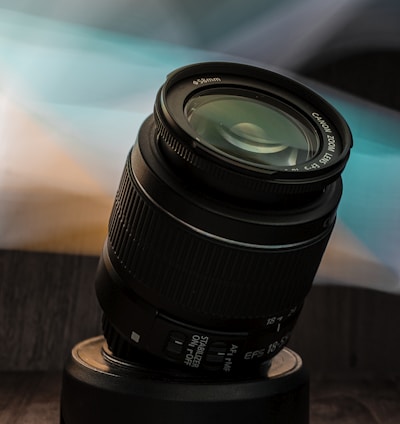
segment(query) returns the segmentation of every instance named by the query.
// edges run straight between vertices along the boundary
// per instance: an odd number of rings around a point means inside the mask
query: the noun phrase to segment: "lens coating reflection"
[[[227,156],[248,164],[259,167],[278,166],[294,166],[309,161],[317,153],[319,146],[318,137],[313,131],[293,116],[269,102],[262,101],[255,98],[229,94],[207,94],[193,97],[188,101],[185,107],[185,113],[189,123],[199,137],[202,143]]]

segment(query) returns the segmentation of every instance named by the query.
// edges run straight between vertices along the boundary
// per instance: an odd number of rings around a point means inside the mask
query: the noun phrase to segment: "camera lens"
[[[214,94],[210,93],[193,96],[187,103],[185,107],[185,113],[190,124],[198,135],[201,142],[209,146],[219,153],[238,161],[259,167],[282,166],[294,166],[309,161],[317,153],[319,146],[319,139],[311,126],[301,120],[294,110],[290,110],[286,105],[270,98],[259,100],[260,95],[256,92],[243,91],[239,94]]]
[[[294,80],[266,70],[245,65],[228,63],[203,63],[182,68],[171,74],[158,92],[153,113],[141,126],[134,146],[128,156],[110,218],[109,231],[96,276],[96,293],[104,315],[104,335],[114,356],[133,362],[137,359],[170,364],[191,370],[232,375],[248,371],[273,358],[287,343],[318,267],[333,227],[342,190],[341,173],[347,161],[352,143],[351,134],[342,117],[322,98]]]

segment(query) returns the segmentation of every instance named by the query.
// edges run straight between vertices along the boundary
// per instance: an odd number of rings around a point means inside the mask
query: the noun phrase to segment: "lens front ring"
[[[320,190],[338,177],[346,164],[352,142],[351,134],[343,118],[319,96],[304,86],[284,76],[262,69],[242,65],[222,63],[212,63],[186,67],[172,74],[159,92],[155,105],[155,117],[158,128],[161,148],[172,165],[180,169],[190,177],[199,178],[210,186],[235,196],[229,189],[230,184],[235,187],[238,197],[254,197],[259,202],[268,198],[267,193],[284,196],[308,193]],[[235,160],[218,152],[201,140],[188,121],[184,107],[191,99],[206,93],[211,90],[215,93],[251,91],[259,96],[273,98],[288,109],[294,111],[306,125],[311,127],[318,138],[319,150],[308,161],[292,166],[278,166],[270,165],[263,168]],[[204,81],[199,88],[197,81]]]

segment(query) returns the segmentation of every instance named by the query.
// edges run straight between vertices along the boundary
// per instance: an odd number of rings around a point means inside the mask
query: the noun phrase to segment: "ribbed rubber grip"
[[[329,236],[328,234],[318,241],[300,248],[284,249],[254,249],[230,243],[224,243],[200,233],[171,217],[144,194],[135,180],[131,167],[131,162],[128,158],[115,201],[110,220],[109,233],[110,257],[125,284],[156,307],[179,307],[201,314],[224,319],[253,319],[265,317],[302,303],[309,289]]]

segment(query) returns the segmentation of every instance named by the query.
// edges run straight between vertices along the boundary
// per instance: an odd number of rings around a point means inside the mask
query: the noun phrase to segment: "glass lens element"
[[[185,113],[189,123],[199,137],[201,143],[233,159],[259,167],[279,166],[277,167],[294,166],[306,162],[312,159],[318,151],[319,147],[318,137],[311,129],[286,111],[288,107],[278,107],[274,105],[277,101],[266,102],[255,98],[229,94],[206,94],[193,97],[188,101],[185,107]]]

